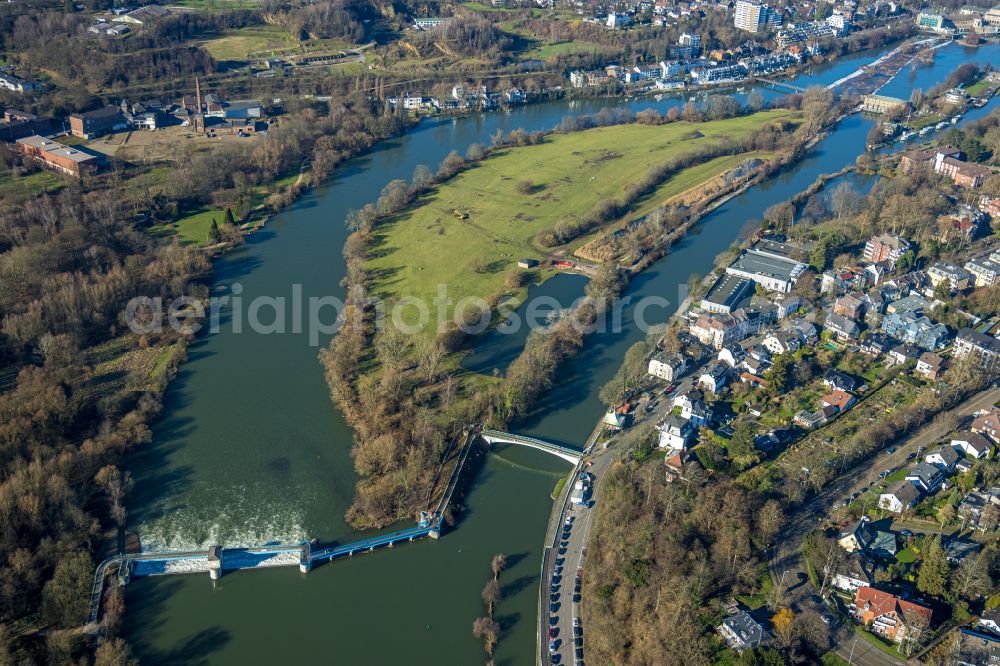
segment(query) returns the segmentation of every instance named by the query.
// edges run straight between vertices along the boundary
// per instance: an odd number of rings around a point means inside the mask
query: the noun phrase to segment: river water
[[[438,541],[425,541],[321,566],[304,577],[292,568],[230,574],[214,585],[203,575],[139,579],[127,588],[126,635],[146,663],[239,664],[315,659],[322,663],[369,664],[474,664],[483,661],[482,645],[471,635],[471,621],[483,612],[478,593],[489,575],[489,559],[500,551],[512,562],[503,577],[504,597],[497,611],[505,632],[496,654],[497,664],[533,663],[539,561],[552,487],[567,468],[559,459],[528,449],[502,449],[485,460],[468,493],[462,523]],[[230,322],[217,333],[200,337],[167,393],[163,418],[154,426],[154,442],[130,461],[137,486],[130,499],[131,521],[146,549],[293,542],[310,537],[347,543],[360,536],[342,520],[356,480],[350,455],[351,433],[329,399],[317,353],[306,333],[260,334],[234,332]],[[453,149],[463,152],[471,143],[486,143],[497,129],[549,130],[566,114],[592,113],[607,106],[666,109],[683,103],[683,99],[589,100],[527,106],[509,112],[430,121],[341,168],[331,183],[310,193],[216,265],[217,293],[253,297],[342,296],[344,221],[346,211],[374,200],[391,178],[409,179],[418,163],[434,167]],[[659,295],[669,303],[646,314],[649,321],[662,321],[675,309],[690,275],[708,271],[715,256],[739,239],[766,208],[808,186],[818,175],[850,164],[862,149],[872,121],[852,115],[799,164],[719,207],[663,259],[632,281],[625,296]],[[623,331],[590,335],[582,352],[560,371],[559,381],[517,430],[580,445],[603,410],[596,392],[614,373],[626,349],[645,334],[626,317]],[[998,63],[998,46],[969,49],[954,45],[938,50],[934,66],[905,71],[883,92],[905,97],[913,87],[929,89],[965,60]],[[487,339],[469,363],[485,372],[509,362],[522,342]],[[796,79],[799,86],[831,83],[877,55],[868,52],[847,58]],[[562,279],[539,289],[567,303],[583,288],[581,279]]]

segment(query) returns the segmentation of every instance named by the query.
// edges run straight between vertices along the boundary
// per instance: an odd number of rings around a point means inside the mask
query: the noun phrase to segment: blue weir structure
[[[434,510],[422,511],[415,527],[375,536],[346,544],[317,548],[314,543],[306,542],[290,545],[267,545],[259,547],[235,548],[212,546],[204,550],[133,553],[121,553],[103,560],[96,568],[91,594],[89,624],[96,624],[99,619],[104,589],[109,577],[119,585],[126,585],[132,577],[197,573],[208,573],[211,580],[217,580],[227,571],[297,565],[302,573],[307,573],[315,565],[385,547],[426,537],[439,538],[443,524],[442,518],[449,504],[474,441],[479,437],[490,444],[505,443],[527,446],[551,453],[576,464],[583,457],[580,451],[534,438],[476,427],[463,433],[461,449],[456,456],[456,464],[449,478],[442,496]]]

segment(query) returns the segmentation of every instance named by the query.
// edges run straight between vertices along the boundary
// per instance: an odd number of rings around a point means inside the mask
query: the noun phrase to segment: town
[[[831,503],[826,514],[796,547],[818,593],[813,597],[826,625],[848,623],[875,643],[905,659],[933,643],[949,646],[959,664],[988,664],[1000,651],[996,609],[991,604],[978,616],[990,575],[980,554],[1000,526],[1000,469],[993,460],[1000,437],[1000,392],[990,384],[1000,375],[1000,317],[976,315],[979,303],[996,289],[1000,263],[992,232],[998,201],[983,190],[997,175],[951,144],[904,152],[883,162],[880,173],[934,184],[937,220],[913,237],[883,232],[833,250],[828,235],[787,226],[789,212],[776,208],[761,230],[691,293],[690,305],[655,343],[644,378],[604,417],[606,447],[624,435],[618,433],[655,426],[655,447],[661,452],[666,482],[691,482],[708,474],[732,474],[758,485],[778,471],[820,488],[842,473],[851,490]],[[907,434],[910,428],[882,431],[875,425],[924,400],[921,394],[942,396],[959,382],[976,393],[976,409],[934,421],[935,437]],[[732,602],[717,631],[736,652],[780,643],[781,618],[754,611],[762,602]],[[861,212],[863,196],[841,183],[832,200],[850,199],[853,213]],[[947,616],[971,619],[946,637],[936,631]],[[940,259],[925,258],[931,245]]]

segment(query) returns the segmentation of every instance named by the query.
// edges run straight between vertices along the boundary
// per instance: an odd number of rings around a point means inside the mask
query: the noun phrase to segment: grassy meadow
[[[374,276],[374,290],[384,298],[411,296],[431,302],[440,284],[446,284],[454,301],[465,296],[486,296],[505,293],[505,274],[523,257],[544,261],[556,254],[567,254],[594,235],[589,234],[554,252],[535,243],[536,235],[564,220],[579,220],[601,200],[620,197],[627,186],[641,180],[651,168],[678,156],[701,151],[706,144],[728,138],[739,139],[769,122],[797,117],[793,111],[773,110],[745,117],[702,123],[679,122],[660,126],[630,124],[553,135],[540,145],[504,149],[441,185],[411,208],[380,225],[372,258],[366,263]],[[748,159],[750,154],[719,158],[686,170],[665,181],[654,194],[637,202],[636,210],[648,207],[697,186]],[[468,214],[468,219],[458,219],[455,210]]]

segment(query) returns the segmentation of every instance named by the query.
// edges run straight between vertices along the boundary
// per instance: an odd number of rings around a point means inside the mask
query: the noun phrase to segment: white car
[[[572,620],[572,626],[574,627],[578,627],[580,626],[580,622],[579,617],[574,616]]]

